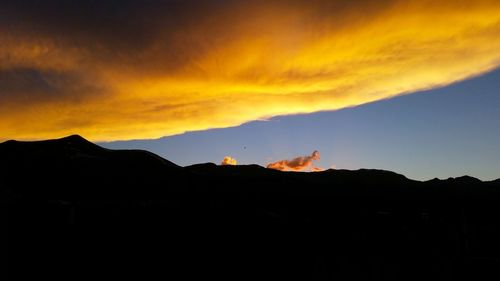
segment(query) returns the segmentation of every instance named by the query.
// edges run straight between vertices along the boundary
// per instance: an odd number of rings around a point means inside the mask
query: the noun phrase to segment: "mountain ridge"
[[[139,196],[166,196],[171,192],[213,192],[217,190],[223,192],[270,192],[302,194],[325,194],[343,196],[370,196],[411,199],[429,196],[438,198],[463,196],[459,193],[464,187],[474,196],[487,197],[500,192],[497,188],[489,189],[500,185],[500,180],[487,182],[468,176],[440,180],[420,181],[413,180],[395,172],[375,169],[344,170],[331,169],[320,172],[286,172],[270,169],[257,165],[220,166],[213,163],[204,163],[181,167],[153,153],[143,150],[112,150],[101,147],[78,135],[72,135],[61,139],[22,142],[11,140],[0,144],[0,175],[3,175],[2,185],[11,192],[19,191],[22,195],[37,196],[46,195],[78,198],[80,196],[88,197]]]
[[[0,144],[0,153],[7,154],[13,150],[17,152],[32,153],[34,147],[39,150],[46,149],[46,153],[56,150],[74,153],[65,156],[69,157],[76,156],[85,156],[84,152],[92,152],[91,156],[95,157],[106,153],[125,154],[133,154],[123,156],[133,156],[142,155],[142,157],[148,157],[169,166],[187,170],[225,169],[250,169],[266,171],[269,169],[256,164],[230,166],[220,166],[214,163],[202,163],[190,165],[183,167],[179,166],[172,162],[158,155],[146,150],[138,150],[134,149],[128,150],[114,150],[105,148],[89,141],[78,134],[74,134],[69,136],[56,139],[41,140],[33,141],[26,141],[8,140]],[[421,181],[409,179],[405,176],[392,171],[377,169],[370,169],[362,168],[357,170],[331,169],[319,172],[313,172],[316,174],[331,174],[354,173],[371,175],[382,174],[400,177],[411,181],[424,182],[443,181],[452,180],[456,181],[481,182],[491,182],[493,183],[500,182],[500,178],[495,180],[485,181],[467,175],[445,179],[440,179],[436,178],[425,181]],[[298,173],[293,171],[285,173]]]
[[[403,181],[433,184],[448,182],[475,183],[487,183],[476,178],[467,175],[459,177],[444,179],[434,179],[426,181],[420,181],[409,179],[405,176],[391,171],[376,169],[360,169],[356,170],[330,169],[324,171],[311,173],[295,172],[285,172],[269,169],[255,164],[231,166],[220,166],[213,163],[202,163],[181,167],[162,157],[146,150],[115,150],[104,148],[87,140],[81,136],[76,134],[57,139],[34,141],[22,141],[10,140],[0,143],[0,162],[5,167],[11,166],[28,167],[33,163],[46,161],[48,165],[62,166],[69,163],[90,162],[85,168],[92,164],[101,165],[109,165],[128,166],[144,169],[142,166],[158,169],[168,168],[174,170],[182,170],[189,173],[195,172],[203,174],[218,173],[222,174],[245,173],[292,175],[299,177],[324,177],[328,175],[334,175],[338,177],[355,177],[384,180]],[[486,182],[494,184],[500,183],[500,179]]]
[[[473,280],[492,280],[485,277],[497,276],[500,257],[500,180],[483,182],[469,176],[420,182],[390,171],[365,169],[355,170],[329,170],[311,173],[278,171],[256,165],[224,166],[208,163],[180,167],[150,152],[138,150],[111,150],[99,147],[78,136],[71,136],[55,140],[32,142],[7,141],[0,145],[0,206],[7,216],[9,254],[18,266],[13,279],[26,280],[27,274],[45,272],[64,278],[78,274],[89,279],[104,275],[112,278],[133,276],[140,280],[179,276],[184,280],[197,280],[212,276],[220,280],[425,280],[457,280],[463,278]]]

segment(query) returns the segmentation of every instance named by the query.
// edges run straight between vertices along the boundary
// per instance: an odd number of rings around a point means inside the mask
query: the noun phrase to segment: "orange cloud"
[[[233,158],[230,156],[225,156],[221,163],[221,165],[237,165],[237,160]]]
[[[319,172],[324,171],[324,169],[320,167],[315,167],[314,165],[311,169],[312,172]]]
[[[283,160],[268,164],[266,168],[284,171],[303,171],[307,170],[314,171],[323,171],[323,169],[319,167],[313,166],[313,161],[320,159],[320,154],[318,151],[314,151],[310,156],[297,157],[291,160]]]
[[[65,10],[55,4],[35,1],[32,11],[22,10],[32,5],[0,4],[0,15],[6,22],[0,30],[0,139],[43,139],[78,133],[94,141],[154,138],[191,131],[234,126],[250,121],[281,115],[305,113],[344,108],[445,85],[493,70],[500,65],[500,2],[492,0],[462,1],[399,0],[389,1],[347,1],[314,0],[308,1],[225,1],[226,5],[216,5],[216,1],[189,1],[158,1],[157,5],[137,2],[139,7],[117,7],[117,13],[84,13],[100,9],[65,4]],[[37,5],[48,5],[43,9],[36,9]],[[102,5],[97,1],[85,5]]]

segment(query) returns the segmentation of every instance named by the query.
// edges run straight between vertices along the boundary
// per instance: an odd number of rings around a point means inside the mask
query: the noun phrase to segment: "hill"
[[[106,150],[76,135],[60,139],[34,142],[8,141],[0,144],[0,190],[2,214],[8,230],[9,280],[26,278],[45,271],[51,279],[90,278],[182,279],[255,280],[285,279],[320,280],[447,280],[462,278],[486,280],[499,277],[500,255],[500,181],[483,182],[470,176],[420,182],[389,171],[375,170],[330,170],[313,173],[280,172],[256,165],[238,166],[219,166],[210,163],[181,167],[150,152],[137,150]]]

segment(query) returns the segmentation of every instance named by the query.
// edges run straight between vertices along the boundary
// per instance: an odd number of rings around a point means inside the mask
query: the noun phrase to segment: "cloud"
[[[230,156],[225,156],[221,163],[221,165],[237,165],[237,160],[233,158]]]
[[[500,65],[500,2],[491,0],[465,1],[396,0],[376,1],[311,0],[271,1],[216,0],[198,1],[65,1],[8,0],[0,2],[0,126],[0,139],[43,139],[78,133],[94,141],[154,138],[197,130],[234,126],[250,121],[274,116],[340,109],[426,89],[442,86],[493,70]]]
[[[317,167],[313,165],[313,161],[320,160],[320,154],[318,151],[314,151],[310,156],[297,157],[291,160],[282,160],[268,164],[266,168],[284,171],[303,171],[307,170],[314,171],[323,171],[324,169]]]
[[[34,68],[11,68],[2,70],[0,67],[0,104],[5,104],[10,103],[14,105],[22,103],[34,104],[41,103],[55,103],[65,100],[74,102],[82,99],[88,94],[97,94],[102,91],[89,79],[84,80],[83,76],[77,73],[66,72],[62,72],[55,70],[45,70]]]
[[[315,167],[314,165],[311,169],[312,172],[319,172],[324,171],[324,169],[320,167]]]

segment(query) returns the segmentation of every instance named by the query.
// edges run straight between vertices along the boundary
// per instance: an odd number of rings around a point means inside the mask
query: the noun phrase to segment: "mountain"
[[[25,280],[44,272],[52,279],[91,278],[119,279],[132,278],[143,280],[156,279],[281,280],[285,279],[318,280],[450,280],[461,278],[485,280],[498,280],[500,261],[500,180],[485,182],[467,176],[443,180],[415,181],[389,171],[363,169],[355,171],[333,170],[311,173],[281,172],[256,165],[220,166],[210,163],[181,167],[150,152],[138,150],[108,150],[75,135],[55,140],[29,142],[9,141],[0,144],[0,219],[8,228],[7,246],[9,258],[9,280]]]
[[[155,167],[160,166],[170,169],[180,169],[177,165],[154,154],[146,151],[136,150],[111,150],[103,148],[90,142],[78,135],[74,135],[63,138],[54,140],[23,142],[11,140],[0,144],[0,153],[3,164],[15,165],[29,167],[33,169],[42,168],[48,165],[54,167],[63,167],[67,165],[86,166],[92,167],[92,165],[122,166],[124,167],[130,165],[138,167]]]
[[[492,191],[489,187],[498,185],[499,181],[484,183],[477,179],[467,176],[442,180],[437,179],[424,182],[415,181],[390,171],[363,169],[355,171],[343,170],[327,170],[322,172],[308,173],[284,172],[269,169],[256,165],[219,166],[212,163],[198,164],[186,167],[181,167],[148,151],[136,150],[112,150],[103,148],[90,142],[77,134],[60,139],[41,141],[23,142],[10,140],[0,144],[0,170],[2,174],[2,192],[20,196],[54,196],[58,198],[78,198],[83,195],[92,198],[132,198],[139,196],[161,196],[175,190],[181,192],[190,192],[194,190],[208,192],[215,190],[250,192],[276,192],[304,194],[321,193],[333,195],[362,197],[367,196],[415,199],[421,196],[432,198],[440,198],[444,196],[463,196],[463,186],[477,197],[486,192],[490,197]],[[473,185],[475,189],[469,190]]]
[[[2,185],[15,194],[20,193],[24,196],[43,196],[68,197],[90,195],[100,197],[125,195],[129,192],[135,192],[126,188],[130,186],[160,184],[163,179],[163,174],[182,174],[182,168],[167,160],[147,151],[135,150],[109,150],[94,144],[77,135],[73,135],[61,139],[29,142],[9,141],[0,144],[0,170],[4,176]]]

